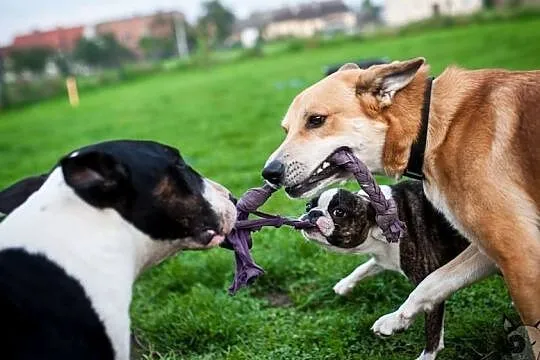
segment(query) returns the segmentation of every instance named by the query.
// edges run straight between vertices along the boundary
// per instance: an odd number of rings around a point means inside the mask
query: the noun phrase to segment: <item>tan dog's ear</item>
[[[411,60],[399,62],[394,62],[390,64],[377,66],[373,68],[374,72],[370,80],[369,88],[374,92],[380,102],[381,107],[385,107],[391,105],[395,93],[404,88],[413,80],[416,74],[425,62],[425,58],[416,58]]]
[[[339,71],[350,70],[356,70],[361,68],[356,64],[354,63],[348,63],[343,65],[338,69],[338,73]]]

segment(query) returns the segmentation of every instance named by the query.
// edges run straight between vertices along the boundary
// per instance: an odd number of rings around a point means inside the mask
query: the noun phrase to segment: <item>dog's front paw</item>
[[[356,284],[348,278],[346,277],[339,281],[333,288],[333,290],[337,295],[344,296],[350,293]]]
[[[396,311],[396,312],[385,315],[380,318],[376,321],[372,327],[372,331],[379,336],[390,336],[397,332],[405,331],[412,323],[412,319],[405,317],[400,311]]]

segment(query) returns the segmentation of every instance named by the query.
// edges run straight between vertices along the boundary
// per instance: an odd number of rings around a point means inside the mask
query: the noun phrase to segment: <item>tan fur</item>
[[[478,243],[502,270],[512,296],[525,324],[534,325],[540,318],[540,239],[538,211],[540,204],[540,147],[537,142],[540,135],[540,72],[509,72],[501,70],[489,70],[469,71],[450,67],[439,77],[434,86],[425,163],[426,189],[435,188],[444,195],[448,207],[462,231],[473,241]]]
[[[471,71],[450,67],[434,80],[424,169],[426,195],[449,219],[458,229],[497,263],[503,273],[511,294],[525,324],[534,326],[540,319],[540,233],[539,229],[540,185],[540,72],[512,72],[501,70],[483,70]],[[374,172],[383,170],[390,175],[401,175],[406,167],[412,144],[418,135],[428,67],[421,66],[411,82],[392,96],[381,96],[380,87],[384,77],[411,67],[417,60],[374,66],[367,70],[347,68],[319,82],[298,95],[292,104],[282,124],[289,131],[286,140],[270,159],[285,159],[291,163],[300,154],[332,141],[351,148]],[[364,144],[360,144],[358,129],[359,122],[362,129],[378,127],[377,138],[368,138],[370,143],[383,144],[381,151],[368,154],[358,152]],[[329,116],[325,126],[312,130],[305,128],[306,114],[322,113]],[[312,169],[333,151],[327,148],[315,161],[304,160],[306,169]],[[300,182],[307,177],[303,171]]]

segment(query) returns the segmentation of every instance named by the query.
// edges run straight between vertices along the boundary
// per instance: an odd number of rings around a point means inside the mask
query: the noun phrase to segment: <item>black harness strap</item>
[[[421,127],[417,138],[411,147],[411,150],[407,166],[403,175],[418,180],[424,180],[423,167],[429,119],[430,108],[433,78],[434,77],[429,77],[426,81],[426,89],[425,89],[423,105],[421,115]]]

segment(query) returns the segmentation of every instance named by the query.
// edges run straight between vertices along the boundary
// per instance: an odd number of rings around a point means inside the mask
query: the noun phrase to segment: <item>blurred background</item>
[[[460,26],[515,16],[523,16],[525,12],[537,12],[532,6],[540,4],[538,0],[328,0],[314,2],[298,1],[250,1],[246,0],[184,1],[163,0],[155,1],[95,1],[91,2],[54,0],[45,2],[23,0],[0,5],[0,108],[16,107],[65,93],[64,77],[76,74],[81,89],[96,87],[166,70],[203,66],[255,57],[268,56],[331,44],[337,40],[356,39],[446,27]]]
[[[472,68],[499,67],[518,70],[540,69],[540,0],[329,0],[325,1],[245,0],[189,1],[177,0],[70,0],[21,0],[0,2],[0,188],[26,176],[47,172],[63,154],[89,143],[118,138],[152,139],[178,147],[188,162],[205,175],[227,186],[238,197],[247,189],[261,184],[260,172],[264,162],[285,136],[278,125],[295,95],[345,62],[369,63],[425,56],[434,76],[451,64]],[[225,250],[181,254],[146,273],[135,288],[132,315],[136,359],[385,359],[415,359],[424,346],[421,318],[407,332],[381,340],[369,331],[375,319],[399,307],[413,287],[398,274],[386,274],[363,281],[348,298],[335,296],[331,287],[366,258],[329,253],[303,240],[299,233],[288,229],[268,229],[254,235],[254,258],[267,272],[253,286],[232,298],[225,292],[233,276],[233,254]],[[447,304],[445,347],[439,359],[513,359],[502,317],[517,318],[501,277],[494,277],[458,293]],[[288,199],[280,191],[265,207],[266,211],[296,216],[302,213],[305,203]]]

